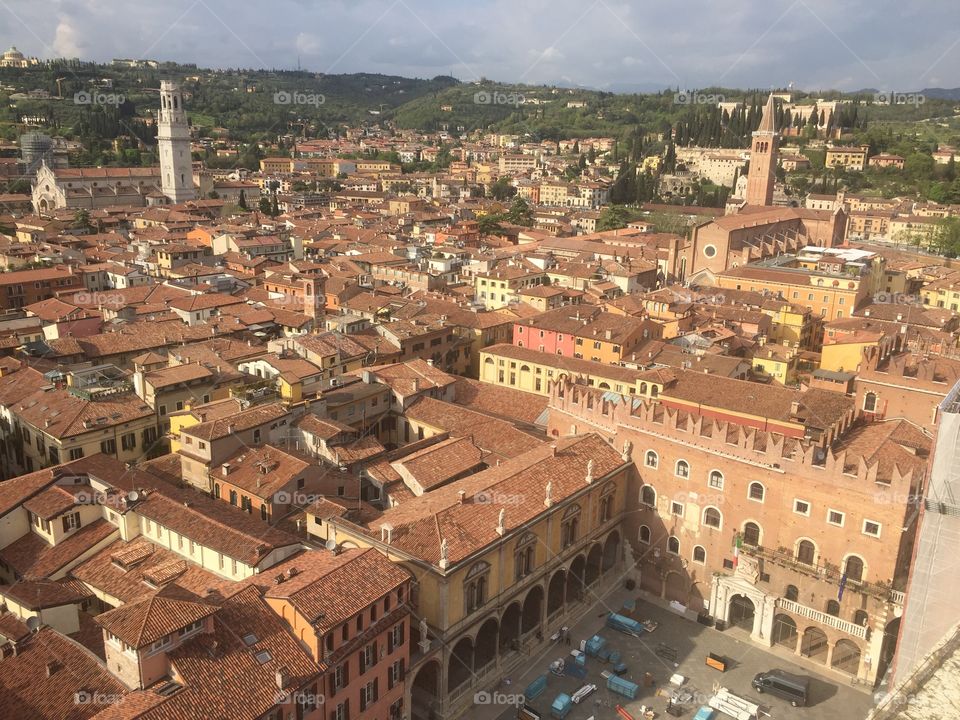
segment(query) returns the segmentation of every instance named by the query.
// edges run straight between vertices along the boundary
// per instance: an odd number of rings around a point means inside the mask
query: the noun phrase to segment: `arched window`
[[[613,482],[609,482],[604,488],[601,494],[599,509],[599,523],[605,523],[612,519],[614,512],[614,506],[616,487]]]
[[[678,555],[680,551],[680,544],[679,539],[675,536],[669,536],[667,544],[667,552],[672,553],[670,554]]]
[[[791,584],[786,586],[784,593],[785,599],[796,602],[799,596],[799,592],[797,587]]]
[[[699,545],[694,547],[693,554],[693,561],[701,564],[705,563],[706,559],[706,552],[704,547]]]
[[[517,543],[515,550],[515,577],[518,581],[532,572],[535,566],[535,554],[536,546],[538,541],[537,536],[532,533],[526,533]]]
[[[464,594],[466,601],[467,612],[472,612],[482,606],[486,602],[488,595],[488,584],[490,568],[489,564],[485,562],[478,562],[470,569],[465,580],[464,587]]]
[[[684,460],[677,460],[675,467],[675,475],[684,478],[688,478],[690,473],[690,467],[688,462]]]
[[[826,604],[825,612],[829,615],[836,617],[839,616],[840,608],[839,603],[835,600],[831,599]]]
[[[758,547],[760,544],[760,529],[759,525],[753,522],[746,522],[743,527],[742,539],[744,544],[753,547]]]
[[[561,524],[561,547],[565,549],[576,542],[578,538],[579,525],[579,521],[581,509],[579,505],[572,505],[564,514]]]
[[[659,392],[659,387],[656,385],[651,385],[650,388],[650,393],[651,397],[657,397]]]
[[[844,573],[850,581],[862,582],[864,574],[864,565],[863,561],[859,556],[852,555],[847,558],[844,569]]]
[[[868,615],[866,611],[861,609],[859,609],[854,612],[853,621],[856,625],[861,626],[867,626],[868,622]]]
[[[751,482],[748,489],[748,499],[759,502],[763,502],[765,497],[765,488],[761,482]]]
[[[645,395],[647,394],[647,391],[648,387],[646,382],[642,382],[640,385],[639,390],[640,394]]]
[[[724,486],[724,475],[718,470],[711,470],[708,477],[708,486],[713,489],[722,490]]]
[[[641,543],[648,544],[650,543],[651,533],[650,528],[645,525],[641,525],[639,529],[639,540]]]
[[[641,488],[640,499],[641,504],[651,507],[655,507],[656,503],[656,490],[650,485],[645,485]]]
[[[714,507],[707,507],[703,513],[703,524],[716,529],[720,529],[722,525],[722,516],[719,510]]]
[[[816,552],[815,545],[810,540],[802,540],[797,544],[796,557],[796,561],[808,565],[813,565],[815,560]]]
[[[876,412],[877,402],[877,396],[874,392],[869,392],[865,394],[863,404],[863,410],[866,412]]]
[[[658,456],[656,452],[652,450],[648,450],[645,456],[645,466],[655,469],[658,467]]]

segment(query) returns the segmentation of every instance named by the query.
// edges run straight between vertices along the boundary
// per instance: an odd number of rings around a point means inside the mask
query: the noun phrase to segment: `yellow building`
[[[589,386],[611,391],[626,395],[641,395],[649,397],[657,397],[671,373],[669,370],[635,370],[615,365],[541,352],[533,349],[504,344],[486,348],[480,352],[480,381],[545,396],[550,396],[549,384],[565,378],[573,380],[582,379]]]
[[[523,264],[517,265],[502,265],[490,271],[477,274],[474,279],[475,299],[484,305],[485,309],[492,310],[507,307],[510,303],[519,301],[519,292],[524,289],[543,284],[546,280],[547,274],[537,268]]]
[[[773,343],[765,343],[755,349],[752,364],[754,372],[759,375],[765,376],[778,383],[784,385],[794,380],[798,361],[798,353],[796,349]]]
[[[825,164],[826,168],[835,167],[842,167],[849,170],[855,170],[862,171],[866,165],[869,145],[863,145],[858,147],[828,147],[826,151]]]
[[[455,717],[473,704],[474,692],[527,666],[552,633],[562,627],[620,579],[623,540],[621,526],[632,469],[628,446],[621,455],[597,434],[559,439],[554,445],[537,448],[504,463],[410,499],[373,517],[360,517],[322,500],[308,509],[307,528],[320,541],[333,540],[347,547],[375,547],[418,579],[412,602],[424,623],[411,629],[412,640],[422,652],[408,672],[412,706],[423,700],[432,701],[440,717]]]

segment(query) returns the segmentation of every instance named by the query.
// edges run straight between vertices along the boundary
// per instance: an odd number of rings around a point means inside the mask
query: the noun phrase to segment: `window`
[[[839,616],[840,611],[840,607],[839,603],[835,600],[831,599],[826,604],[825,610],[827,614],[835,617]]]
[[[651,485],[645,485],[641,488],[640,495],[640,503],[652,508],[656,506],[656,492]]]
[[[377,691],[378,682],[376,678],[361,687],[360,700],[360,707],[361,711],[366,710],[367,706],[376,703],[378,696],[378,689]]]
[[[648,450],[646,454],[645,459],[645,466],[655,469],[658,467],[658,456],[656,452],[652,450]]]
[[[121,445],[122,449],[126,451],[136,449],[136,433],[130,433],[122,436],[121,439]]]
[[[680,549],[680,544],[679,539],[675,536],[669,536],[667,544],[667,552],[675,555],[679,555]]]
[[[683,503],[676,501],[672,501],[671,506],[671,514],[675,516],[682,517],[684,514],[684,507]]]
[[[862,528],[862,534],[869,536],[879,538],[881,533],[881,524],[874,521],[865,519]]]
[[[874,392],[869,392],[865,394],[863,404],[863,410],[866,412],[875,412],[877,405],[877,396]]]
[[[765,493],[765,489],[762,483],[758,482],[751,482],[748,489],[748,499],[753,501],[762,502],[764,501]]]
[[[369,669],[376,665],[378,658],[377,642],[373,642],[365,646],[360,656],[360,674],[364,673]]]
[[[796,602],[799,596],[799,591],[797,587],[791,584],[786,586],[784,593],[785,599]]]
[[[645,525],[641,525],[639,529],[639,540],[641,543],[648,544],[650,543],[651,533],[650,528]]]
[[[758,547],[760,544],[760,529],[759,525],[753,522],[746,522],[743,528],[742,538],[743,544],[753,547]]]
[[[171,636],[167,635],[154,642],[151,647],[151,653],[161,650],[171,643]]]
[[[868,616],[867,612],[861,609],[859,609],[854,612],[853,621],[855,624],[864,627],[868,626]]]
[[[814,544],[808,540],[802,540],[797,544],[796,558],[797,562],[808,565],[813,565],[815,561],[816,551]]]
[[[253,442],[255,443],[259,443],[261,439],[261,430],[258,428],[253,431]]]
[[[63,515],[62,521],[63,531],[66,532],[80,528],[80,512],[75,512],[68,515]]]
[[[112,438],[101,441],[100,445],[102,453],[110,455],[116,454],[116,440],[113,438]]]
[[[479,562],[474,565],[469,572],[465,581],[464,590],[467,613],[472,612],[484,605],[487,599],[488,593],[488,585],[490,565],[484,562]]]
[[[515,578],[519,580],[528,575],[533,571],[535,564],[535,554],[537,538],[534,534],[529,533],[518,541],[515,551]]]
[[[580,510],[580,505],[574,505],[568,509],[564,515],[561,525],[561,546],[564,550],[574,544],[578,538]]]
[[[722,516],[719,510],[714,507],[707,507],[703,513],[703,524],[716,529],[720,529],[722,525]]]
[[[704,564],[706,560],[706,552],[703,547],[698,545],[694,547],[693,554],[693,561],[702,564]]]
[[[607,484],[601,494],[599,510],[599,523],[605,523],[612,519],[614,510],[615,490],[615,486],[612,482]]]
[[[829,509],[827,515],[827,523],[839,527],[843,527],[844,523],[845,513],[831,509]]]
[[[689,464],[684,460],[678,460],[675,467],[675,475],[679,477],[685,478],[689,478],[690,468]]]
[[[719,470],[712,470],[709,475],[708,482],[709,487],[718,490],[722,490],[724,485],[724,476]]]
[[[83,448],[73,448],[69,450],[69,459],[71,461],[80,459],[84,457],[84,453]]]
[[[805,516],[809,516],[810,512],[810,504],[804,500],[796,499],[794,501],[794,513]]]
[[[851,555],[847,559],[844,566],[844,573],[849,581],[862,582],[864,575],[864,565],[863,561],[860,557]]]

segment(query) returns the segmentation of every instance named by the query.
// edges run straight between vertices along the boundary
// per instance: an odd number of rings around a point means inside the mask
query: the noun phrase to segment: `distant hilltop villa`
[[[39,64],[39,59],[34,57],[27,57],[14,46],[12,46],[0,56],[0,67],[9,68],[25,68],[30,66]]]

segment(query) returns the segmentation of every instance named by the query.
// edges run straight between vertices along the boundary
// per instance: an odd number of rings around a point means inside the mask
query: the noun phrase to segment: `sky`
[[[0,44],[40,58],[67,57],[104,61],[119,57],[178,61],[216,68],[305,69],[325,73],[372,72],[424,78],[450,74],[464,81],[489,80],[584,87],[619,92],[678,88],[691,90],[715,86],[749,88],[795,87],[812,91],[873,89],[903,92],[930,87],[960,87],[960,2],[953,0],[735,0],[728,2],[648,0],[101,0],[0,0]]]

